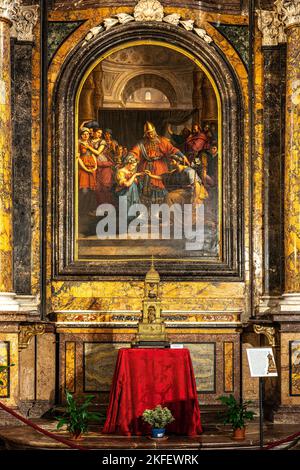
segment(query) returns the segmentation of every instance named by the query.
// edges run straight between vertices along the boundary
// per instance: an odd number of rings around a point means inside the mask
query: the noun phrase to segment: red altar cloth
[[[110,396],[107,418],[102,432],[126,435],[134,435],[149,434],[150,426],[142,420],[141,415],[145,409],[153,408],[157,405],[168,406],[176,420],[167,426],[168,433],[193,436],[202,433],[202,428],[200,418],[200,413],[192,364],[188,349],[148,349],[120,349],[118,355]]]

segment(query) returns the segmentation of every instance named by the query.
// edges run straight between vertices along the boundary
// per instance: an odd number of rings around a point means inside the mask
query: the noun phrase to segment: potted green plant
[[[254,412],[247,409],[252,402],[250,401],[244,401],[238,402],[232,394],[228,396],[221,396],[218,398],[227,408],[225,412],[220,414],[223,416],[223,423],[232,425],[233,432],[233,439],[238,440],[245,440],[245,430],[246,422],[254,419]]]
[[[143,413],[142,417],[145,422],[151,425],[152,429],[152,438],[163,438],[165,434],[165,428],[167,425],[175,420],[170,410],[166,407],[162,407],[161,405],[157,405],[154,409],[146,409]]]
[[[79,397],[76,401],[74,398],[72,393],[67,390],[66,391],[67,407],[65,412],[62,417],[57,417],[58,422],[57,425],[57,429],[63,428],[61,427],[67,424],[67,429],[71,434],[73,439],[77,439],[81,438],[82,434],[87,432],[88,428],[88,424],[90,420],[100,420],[100,413],[94,413],[90,412],[87,410],[95,396],[89,395],[85,397]]]

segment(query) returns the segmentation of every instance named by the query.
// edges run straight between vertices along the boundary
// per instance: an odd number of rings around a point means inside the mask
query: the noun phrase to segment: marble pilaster
[[[286,27],[287,41],[286,111],[286,135],[285,158],[285,198],[284,202],[285,216],[285,230],[284,234],[285,242],[285,290],[281,306],[283,312],[300,313],[300,181],[299,177],[300,173],[300,66],[299,58],[300,54],[300,2],[294,0],[289,2],[282,0],[279,5],[282,18]]]
[[[32,88],[32,49],[39,41],[35,30],[39,16],[39,6],[23,4],[21,0],[0,0],[1,43],[0,48],[0,86],[1,123],[0,130],[0,190],[1,195],[0,212],[0,311],[37,311],[38,300],[35,296],[31,296],[31,239],[32,209],[31,204],[32,182],[31,174],[32,160],[31,146],[35,139],[32,130],[31,114]],[[23,295],[15,295],[14,291]]]
[[[14,137],[13,142],[13,228],[14,253],[13,260],[14,282],[14,289],[16,293],[26,295],[31,295],[31,255],[32,251],[31,246],[32,226],[31,228],[32,207],[31,203],[32,181],[31,177],[32,171],[32,116],[30,111],[32,107],[32,43],[22,41],[12,41],[12,129]]]
[[[95,85],[94,78],[91,74],[87,79],[83,87],[80,98],[79,111],[79,122],[87,121],[96,119],[94,102],[95,96]]]
[[[263,69],[264,77],[264,111],[263,115],[264,133],[264,252],[264,296],[280,296],[284,286],[284,248],[283,225],[284,215],[283,211],[284,169],[285,115],[285,101],[286,51],[285,43],[277,45],[270,45],[262,47],[264,63]],[[278,197],[274,197],[279,187],[281,189]]]
[[[285,182],[286,191],[285,196],[285,241],[286,239],[285,254],[286,264],[285,266],[286,276],[285,293],[300,293],[300,234],[299,230],[300,224],[300,186],[299,182],[300,162],[300,135],[299,131],[300,121],[300,65],[299,61],[300,47],[300,24],[290,27],[287,32],[287,86],[286,107],[287,117],[286,122],[287,126],[286,151]]]
[[[103,74],[102,65],[100,62],[95,68],[93,72],[93,76],[95,85],[94,96],[94,108],[95,116],[98,117],[98,114],[99,110],[103,105],[104,95],[102,82],[103,78]]]
[[[11,75],[10,52],[10,34],[11,22],[4,14],[4,9],[0,5],[0,36],[0,140],[0,241],[0,310],[11,310],[15,311],[19,309],[19,304],[15,301],[13,291],[13,271],[12,267],[13,259],[13,239],[12,216],[12,141],[11,102]]]
[[[193,97],[193,107],[196,111],[196,112],[193,116],[193,123],[197,124],[201,123],[202,113],[203,103],[202,90],[202,86],[204,77],[204,73],[200,70],[199,69],[195,69],[193,73],[193,79],[194,85],[192,99]]]

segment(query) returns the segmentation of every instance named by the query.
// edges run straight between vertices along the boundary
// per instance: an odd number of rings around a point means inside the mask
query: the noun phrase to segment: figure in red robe
[[[129,155],[133,155],[138,160],[138,173],[144,173],[146,169],[152,174],[158,176],[168,172],[168,166],[167,162],[171,159],[172,155],[176,155],[181,156],[186,162],[186,158],[179,149],[173,146],[167,138],[158,136],[155,128],[153,124],[149,122],[146,122],[144,128],[144,138],[139,142],[130,150]],[[160,204],[164,202],[167,194],[163,181],[152,178],[149,175],[145,174],[141,182],[142,190],[141,199],[143,203],[149,206],[153,203]]]
[[[199,124],[194,124],[192,128],[192,133],[187,139],[185,146],[185,151],[187,156],[190,163],[192,163],[201,151],[209,149],[209,141],[206,133],[202,131]]]
[[[93,155],[92,148],[89,142],[89,129],[83,127],[80,131],[80,137],[78,151],[78,175],[79,197],[79,212],[80,216],[86,216],[94,210],[96,205],[95,193],[96,183],[96,179],[97,161],[95,156]]]

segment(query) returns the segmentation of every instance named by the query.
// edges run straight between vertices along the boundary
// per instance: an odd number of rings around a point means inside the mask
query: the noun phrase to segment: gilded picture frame
[[[108,31],[99,39],[76,51],[62,70],[60,78],[56,86],[53,110],[54,131],[53,136],[54,147],[53,156],[53,194],[54,241],[56,248],[53,252],[54,256],[54,277],[76,279],[77,275],[95,279],[116,279],[139,278],[143,276],[153,253],[146,252],[141,256],[114,256],[107,252],[99,259],[80,258],[78,251],[78,168],[76,162],[76,151],[78,143],[78,106],[80,95],[85,79],[96,65],[115,52],[129,47],[155,45],[176,51],[195,63],[209,78],[215,91],[218,103],[218,146],[223,157],[219,159],[219,185],[220,189],[218,197],[219,217],[219,250],[218,257],[206,258],[187,256],[164,257],[154,254],[158,268],[163,277],[178,279],[207,279],[216,278],[233,280],[242,279],[242,265],[241,261],[243,240],[241,235],[243,222],[242,203],[242,195],[243,175],[242,171],[243,153],[243,111],[240,89],[233,72],[223,56],[210,46],[201,42],[201,48],[191,43],[185,31],[178,31],[171,26],[167,31],[159,25],[138,24],[124,26],[117,34],[113,31]]]

